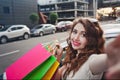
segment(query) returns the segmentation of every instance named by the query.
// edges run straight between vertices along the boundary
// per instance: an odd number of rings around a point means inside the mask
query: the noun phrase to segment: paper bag
[[[6,74],[7,80],[21,80],[32,71],[41,64],[52,55],[40,44],[39,44],[33,48],[17,60],[7,68],[6,69]]]

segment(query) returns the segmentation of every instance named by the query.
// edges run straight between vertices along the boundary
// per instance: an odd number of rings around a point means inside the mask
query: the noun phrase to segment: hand
[[[56,47],[54,48],[53,55],[57,58],[58,62],[60,62],[62,57],[63,52],[63,48],[61,47],[59,43],[56,43]]]
[[[114,41],[109,44],[108,45],[105,49],[106,52],[108,56],[108,67],[109,65],[108,70],[106,74],[106,79],[110,80],[111,79],[120,79],[120,36],[118,36]]]
[[[109,80],[119,80],[120,78],[120,63],[115,64],[117,65],[112,66],[109,68],[107,73],[106,74],[106,79]]]

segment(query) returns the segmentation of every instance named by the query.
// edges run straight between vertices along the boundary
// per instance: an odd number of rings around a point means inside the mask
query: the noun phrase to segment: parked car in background
[[[4,26],[2,25],[0,25],[0,29],[4,28]]]
[[[103,34],[104,38],[107,39],[114,38],[118,36],[119,34],[120,36],[120,24],[111,23],[109,24],[104,24],[100,25],[104,33]],[[98,20],[94,18],[85,18],[87,19],[94,23],[98,22]]]
[[[57,23],[56,27],[57,31],[61,31],[62,32],[67,30],[70,29],[72,24],[73,24],[72,21],[61,21]]]
[[[104,32],[104,37],[107,39],[114,38],[118,36],[119,34],[120,36],[120,24],[114,24],[110,23],[112,24],[107,24],[101,25],[102,28]]]
[[[4,27],[0,29],[0,43],[6,43],[8,40],[13,39],[17,39],[21,37],[24,39],[28,39],[30,34],[30,29],[25,25],[5,25]]]
[[[31,36],[43,36],[45,34],[53,33],[53,35],[56,31],[56,27],[54,25],[50,24],[39,24],[41,25],[37,25],[31,29]]]
[[[116,22],[120,23],[120,18],[119,16],[116,20]]]
[[[119,34],[120,36],[120,24],[111,23],[109,24],[104,24],[100,25],[104,33],[103,34],[104,38],[107,39],[114,38],[118,36]],[[98,22],[98,20],[94,18],[85,18],[87,19],[94,23]]]

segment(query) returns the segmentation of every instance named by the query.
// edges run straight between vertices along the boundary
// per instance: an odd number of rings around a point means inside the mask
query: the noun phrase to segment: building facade
[[[30,26],[31,23],[29,17],[31,13],[37,13],[38,11],[37,4],[37,0],[0,0],[0,24],[8,25],[15,24],[25,24],[29,26]]]
[[[93,17],[94,14],[93,9],[94,5],[93,7],[93,0],[56,0],[56,2],[49,1],[49,4],[39,4],[39,11],[43,13],[48,16],[48,20],[49,18],[50,11],[51,12],[56,12],[58,15],[58,21],[67,20],[73,20],[77,17]]]
[[[103,7],[119,7],[120,5],[120,0],[101,0],[103,1],[102,4],[103,2]]]

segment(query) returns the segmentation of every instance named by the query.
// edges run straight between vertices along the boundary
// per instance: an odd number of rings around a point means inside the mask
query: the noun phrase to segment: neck
[[[81,50],[77,50],[77,52],[76,56],[78,56],[81,52]]]
[[[81,50],[77,50],[77,54],[81,53]]]

